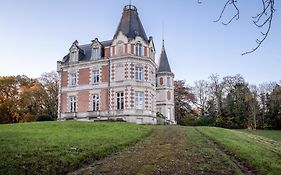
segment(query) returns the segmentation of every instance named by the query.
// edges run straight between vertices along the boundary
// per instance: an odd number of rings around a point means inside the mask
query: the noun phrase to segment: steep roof
[[[79,61],[87,61],[91,59],[91,53],[92,48],[91,44],[86,44],[84,45],[78,45],[79,49]],[[100,42],[102,46],[103,47],[110,46],[112,44],[112,40],[106,40],[108,41],[104,41]],[[62,62],[65,63],[69,62],[69,54],[68,54],[63,58]]]
[[[171,72],[170,66],[168,60],[164,45],[164,41],[163,39],[163,43],[160,57],[158,67],[157,72]]]
[[[117,29],[115,33],[114,38],[117,37],[117,36],[120,31],[126,36],[130,39],[134,39],[136,36],[140,36],[142,38],[146,41],[148,41],[147,36],[145,32],[139,17],[138,14],[137,9],[135,6],[131,5],[126,5],[123,10],[123,13]]]

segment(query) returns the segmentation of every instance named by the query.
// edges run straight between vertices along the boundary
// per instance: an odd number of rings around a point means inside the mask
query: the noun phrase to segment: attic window
[[[92,51],[92,60],[96,60],[101,58],[101,49],[99,48],[93,48]]]
[[[141,43],[137,43],[136,46],[136,56],[142,56],[142,44]]]
[[[79,61],[78,60],[78,56],[77,51],[74,51],[70,52],[70,58],[71,62]]]

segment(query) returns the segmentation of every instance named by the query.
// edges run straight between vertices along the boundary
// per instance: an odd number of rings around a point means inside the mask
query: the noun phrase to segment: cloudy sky
[[[255,53],[244,56],[240,54],[255,47],[255,40],[260,37],[260,31],[253,25],[251,17],[257,14],[262,8],[261,1],[239,1],[240,13],[240,20],[236,21],[227,26],[213,22],[219,15],[226,0],[215,1],[207,0],[202,0],[203,4],[198,4],[196,0],[132,0],[132,4],[137,7],[143,25],[148,36],[153,36],[159,58],[162,36],[164,32],[165,45],[171,67],[177,79],[184,79],[191,85],[195,80],[206,79],[213,73],[222,76],[240,74],[251,84],[281,80],[281,24],[280,15],[281,2],[277,1],[275,3],[277,9],[269,36],[263,44]],[[86,44],[96,37],[101,41],[108,40],[112,38],[121,17],[123,7],[128,4],[130,0],[82,0],[78,1],[70,0],[12,0],[6,1],[0,0],[0,75],[25,75],[36,78],[45,72],[56,70],[56,62],[62,59],[67,53],[73,41],[77,39],[80,44]],[[230,7],[222,20],[226,22],[234,12]]]

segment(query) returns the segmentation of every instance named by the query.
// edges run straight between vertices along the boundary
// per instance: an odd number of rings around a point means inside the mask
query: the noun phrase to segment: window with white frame
[[[167,119],[170,120],[171,118],[171,108],[168,108],[167,111]]]
[[[101,57],[101,48],[93,48],[92,51],[92,59],[95,60],[102,58]]]
[[[144,103],[144,93],[139,91],[136,91],[135,94],[135,103],[136,109],[143,109]]]
[[[71,72],[69,75],[69,85],[73,86],[77,85],[77,77],[76,72]]]
[[[143,79],[143,68],[141,67],[136,67],[135,78],[137,80],[142,81]]]
[[[136,56],[142,56],[142,44],[141,43],[137,43],[136,46]]]
[[[69,96],[69,112],[76,112],[77,110],[77,105],[76,107],[77,103],[76,100],[76,96]]]
[[[79,60],[77,58],[78,56],[77,52],[78,53],[77,51],[73,51],[71,52],[70,53],[70,62],[74,62]]]
[[[124,93],[122,92],[118,92],[116,93],[117,99],[117,108],[118,110],[123,109],[124,109]]]
[[[171,77],[167,77],[167,86],[170,87],[172,86]]]
[[[99,77],[100,79],[99,74],[99,70],[93,70],[92,73],[92,83],[95,84],[99,83]]]
[[[92,94],[92,105],[93,109],[92,107],[93,111],[98,111],[99,109],[99,95],[98,94],[94,94],[93,96]]]

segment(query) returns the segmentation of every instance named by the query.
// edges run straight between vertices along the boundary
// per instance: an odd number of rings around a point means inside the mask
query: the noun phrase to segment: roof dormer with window
[[[78,41],[76,40],[75,40],[69,50],[70,51],[69,56],[69,62],[75,62],[79,61],[79,50],[80,50],[78,45]]]
[[[97,60],[101,58],[102,56],[102,45],[98,40],[98,38],[94,38],[96,39],[92,40],[91,49],[92,47],[91,52],[91,60]]]

